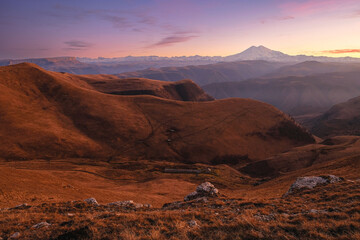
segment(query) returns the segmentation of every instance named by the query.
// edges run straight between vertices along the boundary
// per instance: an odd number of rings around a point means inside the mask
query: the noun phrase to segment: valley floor
[[[203,239],[360,239],[360,180],[360,174],[356,170],[343,172],[339,169],[320,166],[315,166],[271,179],[251,178],[226,165],[213,166],[198,164],[191,165],[158,161],[111,161],[84,159],[59,159],[61,160],[0,161],[0,238],[7,239],[15,233],[19,231],[19,239]],[[302,191],[286,197],[282,197],[297,176],[327,174],[338,174],[345,177],[345,181]],[[206,201],[193,201],[179,206],[162,208],[163,204],[183,200],[184,196],[193,191],[198,184],[207,181],[212,182],[219,190],[221,194],[219,198],[210,198]],[[150,208],[121,207],[107,206],[108,202],[134,200],[134,202],[152,204]],[[210,172],[198,174],[180,174],[164,173],[164,168],[183,169],[211,169]],[[94,196],[101,206],[88,204],[81,200]],[[52,225],[33,227],[42,221]],[[13,208],[24,203],[28,204]]]
[[[97,206],[80,201],[51,203],[29,206],[22,206],[11,209],[1,209],[0,214],[0,235],[5,239],[18,231],[21,239],[163,239],[360,239],[360,181],[351,181],[347,180],[340,183],[317,187],[311,190],[305,190],[286,197],[251,201],[241,198],[234,199],[223,196],[202,201],[193,201],[177,207],[150,208],[115,207],[104,205]]]

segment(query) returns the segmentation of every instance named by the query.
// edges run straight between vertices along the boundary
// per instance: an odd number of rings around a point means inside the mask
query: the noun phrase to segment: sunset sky
[[[340,57],[345,56],[360,57],[360,0],[210,0],[45,0],[0,0],[0,59],[13,58],[69,56],[88,57],[109,57],[157,55],[162,56],[187,56],[191,55],[224,56],[240,52],[253,45],[260,45],[289,54],[322,55]]]

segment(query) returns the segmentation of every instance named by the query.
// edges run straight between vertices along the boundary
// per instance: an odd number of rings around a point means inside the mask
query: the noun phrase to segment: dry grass
[[[206,203],[193,203],[188,206],[173,210],[169,210],[157,208],[151,209],[130,209],[109,207],[104,205],[97,207],[79,201],[37,205],[27,209],[19,209],[1,210],[0,215],[0,236],[5,239],[15,232],[20,232],[23,239],[176,239],[335,239],[359,239],[360,231],[360,182],[345,181],[341,183],[318,187],[312,190],[304,190],[287,197],[264,201],[249,201],[242,199],[230,199],[222,197],[215,199],[211,199]],[[32,225],[44,221],[51,223],[51,226],[33,230]],[[197,226],[190,226],[188,222],[195,219]],[[68,213],[75,214],[69,217]]]

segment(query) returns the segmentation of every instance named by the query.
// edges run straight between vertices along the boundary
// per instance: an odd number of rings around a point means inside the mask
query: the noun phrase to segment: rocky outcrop
[[[209,182],[205,182],[197,186],[196,191],[189,194],[184,198],[184,201],[188,201],[199,198],[206,197],[214,197],[218,196],[219,191],[215,187],[214,185]]]
[[[119,201],[106,204],[109,206],[112,206],[126,208],[150,208],[151,206],[151,204],[146,204],[136,203],[132,200],[129,200],[125,201]]]
[[[328,175],[326,176],[319,176],[301,177],[297,178],[297,180],[291,185],[289,189],[284,195],[284,197],[297,191],[305,188],[310,189],[320,185],[327,185],[327,184],[339,182],[344,180],[343,178],[332,175]]]

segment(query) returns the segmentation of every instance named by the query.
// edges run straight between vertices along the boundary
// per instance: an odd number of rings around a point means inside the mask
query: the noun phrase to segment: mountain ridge
[[[239,53],[223,57],[221,56],[201,56],[197,55],[193,56],[162,57],[156,56],[133,56],[109,58],[97,57],[99,58],[71,57],[39,58],[18,59],[14,60],[8,59],[0,60],[0,66],[4,66],[24,62],[33,62],[48,70],[57,71],[61,72],[61,71],[78,74],[116,74],[126,72],[142,70],[150,68],[173,67],[193,66],[211,64],[222,62],[247,61],[252,60],[259,60],[292,63],[297,63],[307,61],[334,62],[360,62],[360,58],[342,57],[338,58],[318,56],[295,55],[295,56],[286,54],[279,51],[275,51],[261,45],[259,46],[252,46]]]

